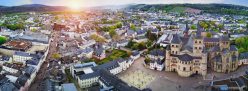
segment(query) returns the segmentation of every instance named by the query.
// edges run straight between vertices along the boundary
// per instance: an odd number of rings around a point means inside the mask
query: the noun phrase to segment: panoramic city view
[[[248,91],[248,0],[0,0],[0,91]]]

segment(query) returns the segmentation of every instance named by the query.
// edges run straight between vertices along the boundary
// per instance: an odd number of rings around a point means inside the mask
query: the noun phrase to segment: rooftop
[[[28,41],[20,40],[13,40],[8,42],[4,44],[3,43],[3,47],[5,47],[9,49],[18,50],[25,51],[32,46],[32,43]]]
[[[63,91],[77,91],[76,86],[72,83],[65,83],[67,84],[62,84],[62,87]]]

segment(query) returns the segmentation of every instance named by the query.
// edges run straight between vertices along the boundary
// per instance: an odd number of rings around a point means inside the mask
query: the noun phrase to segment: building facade
[[[232,71],[234,71],[238,68],[239,60],[238,50],[235,45],[230,45],[230,42],[229,37],[225,36],[221,36],[218,40],[219,41],[218,45],[213,46],[215,47],[210,48],[209,53],[209,62],[211,63],[209,63],[212,69],[213,70],[217,72],[223,72],[228,73]]]
[[[183,77],[188,77],[194,74],[199,74],[205,76],[207,73],[207,54],[205,50],[205,47],[203,43],[203,39],[202,37],[191,34],[190,37],[181,37],[177,34],[174,34],[170,44],[167,46],[165,56],[165,71],[173,71],[179,73],[177,74]]]

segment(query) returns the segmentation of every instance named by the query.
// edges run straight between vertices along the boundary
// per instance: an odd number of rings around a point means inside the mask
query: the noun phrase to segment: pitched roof
[[[76,84],[70,83],[65,83],[67,84],[62,84],[62,87],[63,91],[77,91],[77,89],[75,85]]]
[[[150,55],[159,56],[164,56],[165,54],[166,53],[162,50],[158,49],[153,49],[155,50],[150,51]]]
[[[212,48],[211,49],[212,52],[216,52],[220,51],[220,47],[217,45]]]
[[[193,57],[192,56],[187,54],[182,54],[184,55],[180,55],[178,56],[179,60],[184,61],[191,61],[195,58]]]
[[[220,37],[221,42],[222,41],[230,41],[228,36],[224,36],[226,35]]]
[[[230,51],[238,51],[237,47],[235,45],[231,45],[230,47]]]
[[[87,74],[79,75],[79,79],[83,80],[86,79],[97,77],[99,77],[99,72],[97,71],[92,73]]]
[[[239,60],[244,59],[248,59],[248,52],[244,52],[246,53],[240,53],[239,56]]]
[[[205,37],[203,41],[206,42],[219,42],[219,38],[209,38]]]
[[[15,84],[11,82],[7,82],[2,84],[1,83],[0,90],[1,91],[19,91],[18,88],[14,85]]]
[[[172,39],[171,42],[171,43],[176,44],[180,44],[182,42],[179,35],[178,34],[174,34]]]

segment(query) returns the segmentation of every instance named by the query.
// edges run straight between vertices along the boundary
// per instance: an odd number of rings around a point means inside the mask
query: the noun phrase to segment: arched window
[[[186,71],[186,69],[187,68],[183,67],[183,71]]]

